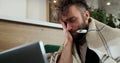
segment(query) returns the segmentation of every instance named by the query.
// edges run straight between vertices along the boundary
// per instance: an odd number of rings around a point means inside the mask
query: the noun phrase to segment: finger
[[[64,31],[66,31],[66,26],[64,22],[62,21],[59,22],[63,25],[62,26]]]
[[[64,34],[66,37],[66,32],[64,22],[60,21],[61,25],[62,24]]]

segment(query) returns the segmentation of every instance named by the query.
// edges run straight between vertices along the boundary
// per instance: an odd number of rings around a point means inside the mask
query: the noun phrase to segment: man
[[[88,5],[87,5],[85,0],[59,0],[57,7],[58,9],[58,18],[59,18],[61,25],[62,23],[65,39],[64,43],[60,50],[57,52],[56,52],[49,57],[49,62],[52,63],[98,63],[105,62],[109,61],[109,63],[114,63],[115,61],[110,57],[106,55],[102,55],[101,53],[101,55],[95,51],[95,52],[88,47],[90,47],[92,46],[87,44],[89,43],[93,44],[90,42],[98,42],[99,45],[99,42],[102,42],[101,38],[99,36],[99,32],[97,31],[100,31],[105,27],[98,24],[102,24],[98,22],[94,23],[96,22],[94,22],[95,20],[91,18],[90,19],[89,10],[88,12],[89,8]],[[83,30],[87,30],[87,32],[83,33],[80,32]],[[120,34],[118,35],[119,37],[120,35]],[[95,32],[94,34],[92,33]],[[110,60],[105,60],[108,59]],[[98,39],[100,40],[97,40]]]

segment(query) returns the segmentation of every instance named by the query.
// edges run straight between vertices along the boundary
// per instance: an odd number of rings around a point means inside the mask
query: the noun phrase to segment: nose
[[[72,30],[72,25],[68,23],[67,25],[67,29],[68,31]]]

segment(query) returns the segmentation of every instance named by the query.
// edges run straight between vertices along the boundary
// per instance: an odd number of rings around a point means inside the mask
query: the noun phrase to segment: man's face
[[[73,38],[76,38],[78,34],[76,31],[83,28],[83,24],[84,25],[86,26],[87,22],[86,23],[83,15],[82,17],[80,10],[78,10],[78,8],[74,5],[72,6],[70,6],[68,10],[68,13],[64,16],[62,16],[62,20],[65,24],[68,31],[72,34]]]

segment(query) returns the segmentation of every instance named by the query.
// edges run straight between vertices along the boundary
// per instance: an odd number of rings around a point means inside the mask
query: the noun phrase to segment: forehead
[[[64,20],[68,19],[72,17],[76,17],[81,14],[79,9],[81,8],[78,9],[78,7],[74,5],[70,6],[67,10],[67,12],[63,15],[62,15],[61,19]]]

